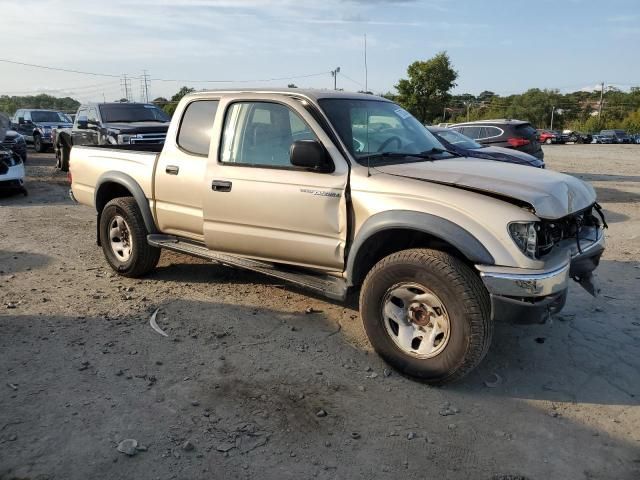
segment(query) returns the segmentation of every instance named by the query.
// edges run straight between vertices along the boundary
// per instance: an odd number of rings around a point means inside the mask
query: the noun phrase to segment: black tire
[[[472,370],[482,361],[490,346],[493,330],[489,295],[478,275],[467,265],[457,258],[444,252],[428,249],[411,249],[392,254],[378,262],[368,274],[361,289],[360,310],[366,333],[375,350],[391,365],[402,373],[419,378],[431,384],[440,385],[456,381]],[[393,340],[387,330],[382,312],[385,295],[393,287],[404,282],[420,284],[426,287],[440,299],[448,314],[450,325],[449,339],[442,351],[432,358],[417,358],[403,351]]]
[[[35,134],[34,137],[33,144],[34,142],[34,150],[38,153],[42,153],[46,151],[46,149],[39,134]]]
[[[140,277],[152,271],[156,266],[160,258],[161,250],[148,244],[147,237],[148,232],[141,213],[136,202],[133,197],[121,197],[111,200],[104,208],[101,215],[99,228],[101,244],[106,260],[117,273],[126,277]],[[111,246],[110,231],[111,224],[117,216],[123,217],[129,231],[128,237],[131,245],[131,253],[129,258],[125,261],[117,257]]]
[[[61,171],[66,172],[69,170],[69,163],[70,151],[62,144],[56,151],[56,167],[60,169]]]

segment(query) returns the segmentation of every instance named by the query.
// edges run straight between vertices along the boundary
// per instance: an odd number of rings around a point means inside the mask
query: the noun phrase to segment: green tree
[[[14,96],[0,95],[0,111],[12,116],[16,110],[22,108],[50,109],[68,112],[75,112],[81,103],[71,97],[55,97],[45,94],[30,96]]]
[[[450,97],[450,90],[456,86],[455,81],[458,77],[458,72],[454,70],[449,57],[446,52],[441,52],[427,61],[416,61],[409,66],[407,71],[408,79],[401,79],[395,87],[398,92],[397,101],[423,123],[431,122],[441,115],[443,109]]]
[[[195,91],[196,90],[190,87],[183,86],[177,93],[172,96],[170,102],[165,105],[163,109],[167,114],[171,115],[175,112],[178,102],[186,95]]]

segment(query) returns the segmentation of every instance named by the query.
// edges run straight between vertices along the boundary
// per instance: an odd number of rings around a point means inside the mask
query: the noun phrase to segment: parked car
[[[16,111],[12,120],[12,128],[25,137],[27,143],[33,145],[35,151],[41,153],[52,147],[51,132],[53,128],[66,128],[70,127],[72,123],[69,117],[65,114],[61,112],[53,110],[35,109],[20,109]]]
[[[368,338],[378,353],[398,370],[436,384],[455,381],[476,367],[489,349],[495,319],[539,320],[563,307],[571,278],[593,293],[592,275],[604,250],[603,221],[593,188],[577,178],[557,172],[452,155],[417,119],[392,101],[370,95],[331,91],[272,90],[199,92],[185,96],[177,107],[164,146],[153,146],[159,153],[148,152],[141,145],[73,146],[70,161],[71,194],[78,202],[96,209],[98,242],[108,263],[119,276],[140,277],[154,270],[163,249],[186,253],[231,266],[257,271],[343,301],[350,290],[360,290],[360,312]]]
[[[539,143],[547,144],[548,145],[554,143],[559,143],[560,139],[557,133],[549,130],[537,129]]]
[[[26,190],[24,186],[24,175],[25,177],[24,166],[20,156],[11,150],[2,146],[8,130],[10,126],[10,121],[8,117],[0,113],[0,191],[21,191],[26,194]]]
[[[531,124],[524,121],[508,119],[500,120],[487,120],[463,123],[452,125],[451,128],[475,140],[484,145],[508,148],[519,150],[534,156],[542,161],[545,156],[538,140],[538,134]]]
[[[545,168],[544,161],[526,153],[517,150],[491,146],[482,145],[457,131],[449,128],[427,127],[430,132],[450,151],[452,151],[461,156],[491,160],[524,165],[540,168]]]
[[[640,134],[635,134],[633,137],[634,142],[632,143],[640,144]]]
[[[72,128],[55,131],[56,167],[64,171],[68,171],[69,154],[72,146],[85,145],[160,145],[164,143],[170,119],[165,112],[153,104],[135,103],[103,103],[82,105],[78,109]]]
[[[593,134],[591,143],[598,144],[609,144],[613,143],[612,137],[609,137],[603,136],[599,134]]]
[[[613,129],[611,130],[602,130],[600,133],[601,136],[611,139],[611,143],[621,144],[626,143],[632,143],[631,139],[624,130]]]
[[[7,130],[5,138],[0,144],[7,149],[12,151],[20,157],[22,161],[22,163],[26,163],[27,159],[27,147],[25,138],[15,130]]]
[[[566,136],[567,141],[572,143],[583,144],[592,143],[592,135],[575,131],[567,130],[562,133]]]

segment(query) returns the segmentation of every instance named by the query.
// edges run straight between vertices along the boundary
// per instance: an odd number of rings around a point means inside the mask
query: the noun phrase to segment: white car
[[[27,194],[24,184],[25,171],[22,159],[11,151],[0,146],[0,191],[18,191]]]

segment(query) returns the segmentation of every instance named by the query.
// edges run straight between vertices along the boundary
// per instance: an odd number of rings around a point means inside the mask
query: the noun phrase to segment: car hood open
[[[456,187],[481,193],[512,199],[532,206],[537,216],[547,219],[557,219],[588,207],[596,201],[596,194],[592,187],[578,178],[549,170],[537,169],[525,166],[492,161],[466,158],[456,158],[452,159],[409,163],[376,167],[377,171],[398,176]]]

